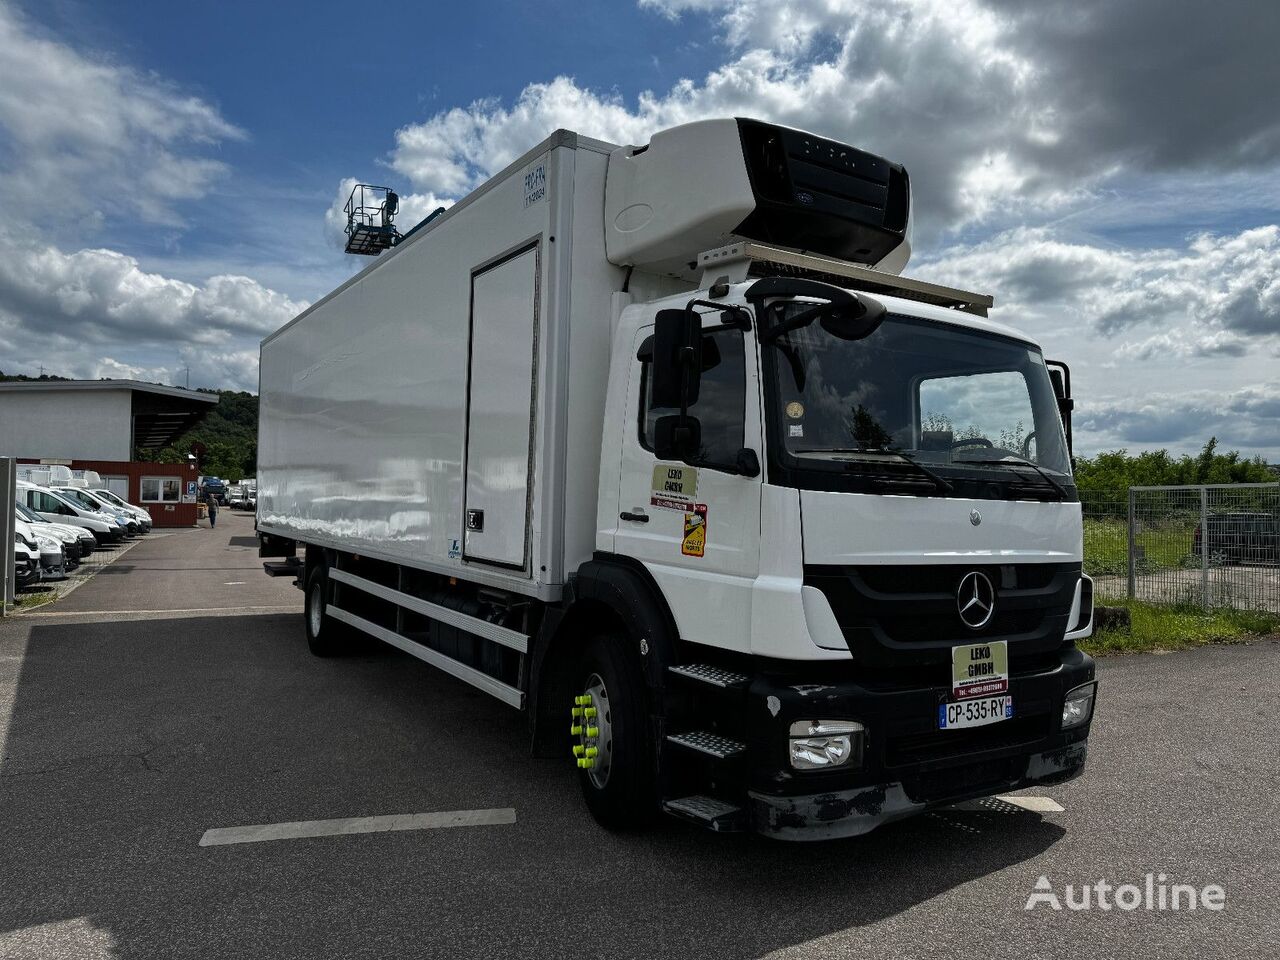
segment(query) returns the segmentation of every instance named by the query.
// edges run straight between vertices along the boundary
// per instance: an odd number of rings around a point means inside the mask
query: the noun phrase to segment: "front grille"
[[[872,671],[948,664],[952,646],[991,640],[1009,640],[1010,668],[1013,672],[1030,672],[1045,660],[1045,655],[1061,646],[1080,573],[1079,563],[1059,564],[834,566],[805,565],[805,584],[819,589],[827,599],[856,662]],[[975,570],[984,573],[995,588],[995,609],[989,623],[979,630],[970,629],[959,617],[956,592],[962,577]]]

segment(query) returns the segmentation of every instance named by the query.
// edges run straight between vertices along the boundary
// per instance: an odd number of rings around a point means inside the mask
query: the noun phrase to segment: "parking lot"
[[[152,536],[56,605],[0,623],[0,830],[0,955],[7,957],[837,957],[949,957],[958,953],[1071,958],[1131,956],[1274,957],[1280,929],[1277,823],[1280,818],[1280,642],[1104,660],[1089,768],[1080,780],[1038,793],[1063,809],[1040,813],[1001,803],[948,811],[892,825],[861,839],[812,845],[700,833],[672,820],[639,837],[599,830],[581,805],[571,763],[529,759],[521,715],[389,647],[334,661],[309,656],[300,625],[301,595],[287,580],[264,577],[253,545],[251,516],[222,512],[218,525]],[[1065,884],[1141,882],[1146,873],[1166,874],[1170,882],[1223,885],[1227,907],[1220,912],[1023,909],[1042,874],[1062,893]],[[305,821],[470,811],[471,825],[418,829],[201,846],[207,830]]]

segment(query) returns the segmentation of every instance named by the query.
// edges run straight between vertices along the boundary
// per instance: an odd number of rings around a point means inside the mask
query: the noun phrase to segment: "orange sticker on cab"
[[[684,512],[683,517],[683,531],[681,553],[686,556],[703,557],[705,552],[707,531],[707,506],[703,504],[693,504],[691,512]]]

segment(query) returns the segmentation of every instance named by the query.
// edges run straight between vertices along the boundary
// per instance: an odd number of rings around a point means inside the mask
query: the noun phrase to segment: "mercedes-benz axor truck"
[[[840,142],[752,120],[721,119],[673,127],[640,146],[617,146],[560,130],[269,337],[261,344],[258,530],[268,573],[294,575],[305,592],[304,632],[316,655],[338,654],[355,632],[384,641],[528,714],[533,752],[576,765],[587,807],[606,827],[635,828],[662,810],[715,830],[751,829],[791,840],[847,836],[938,805],[1071,779],[1084,768],[1095,690],[1094,664],[1075,644],[1092,630],[1092,583],[1082,572],[1082,519],[1069,456],[1070,377],[1025,334],[986,319],[991,297],[902,277],[910,253],[911,183],[903,166]],[[479,753],[488,733],[465,733]]]

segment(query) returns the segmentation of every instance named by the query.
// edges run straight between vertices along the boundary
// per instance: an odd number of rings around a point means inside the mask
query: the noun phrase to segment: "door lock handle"
[[[642,512],[635,512],[625,511],[620,514],[620,520],[645,523],[649,522],[649,516]]]

